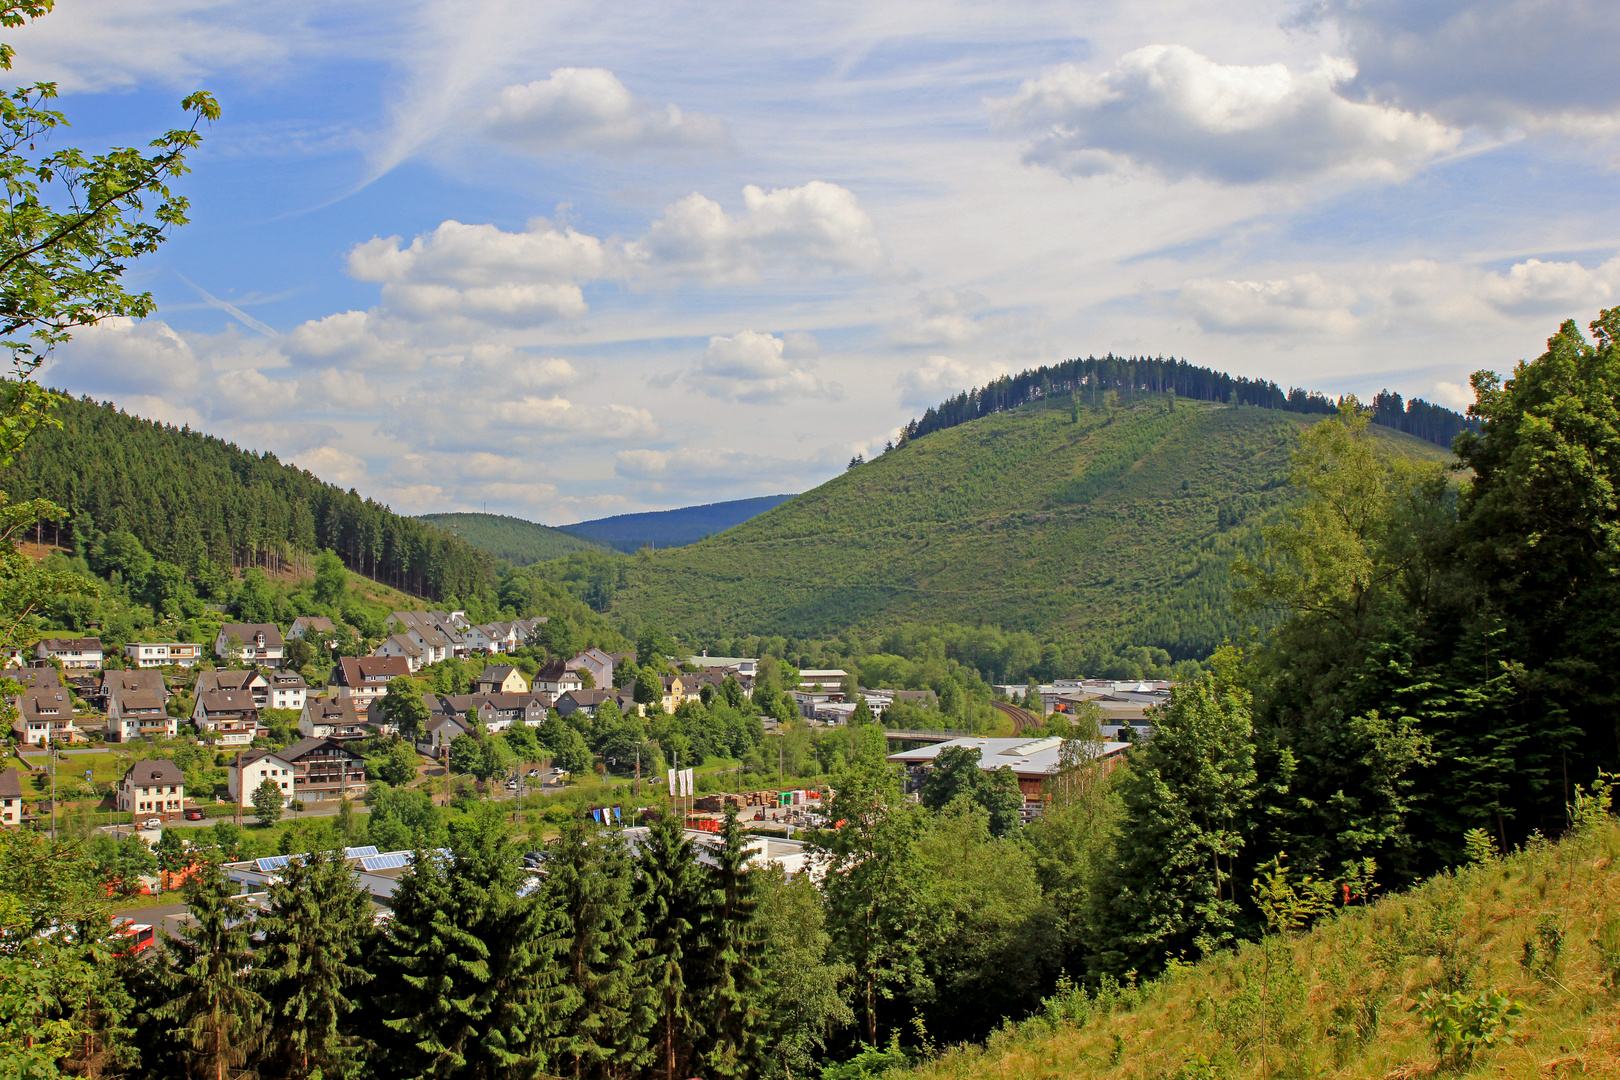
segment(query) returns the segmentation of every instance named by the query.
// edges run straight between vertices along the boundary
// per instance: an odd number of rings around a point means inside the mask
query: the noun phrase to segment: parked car
[[[156,817],[149,817],[139,822],[138,827],[142,829],[158,829],[162,827],[163,823],[161,819]]]
[[[536,778],[540,776],[540,770],[536,769],[531,769],[525,774],[527,778]]]
[[[204,819],[204,814],[201,809],[194,808],[188,809],[184,812],[184,819],[192,821],[199,821]]]
[[[518,780],[509,780],[505,785],[506,789],[515,791],[518,787]]]

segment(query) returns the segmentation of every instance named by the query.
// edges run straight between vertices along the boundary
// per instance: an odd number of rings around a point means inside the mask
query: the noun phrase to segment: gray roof
[[[17,770],[9,769],[0,769],[0,798],[21,798],[22,794],[20,782],[20,775]]]
[[[184,774],[174,762],[165,759],[142,760],[133,764],[125,775],[125,782],[138,786],[147,785],[181,785],[185,783]]]
[[[283,637],[278,627],[273,624],[256,624],[228,623],[222,625],[219,632],[229,644],[233,638],[245,645],[255,640],[259,632],[265,635],[265,647],[278,647],[284,644]]]

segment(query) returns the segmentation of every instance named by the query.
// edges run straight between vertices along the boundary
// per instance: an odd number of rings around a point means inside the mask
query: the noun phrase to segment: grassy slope
[[[473,547],[517,565],[523,565],[564,556],[576,551],[601,549],[602,545],[547,526],[508,516],[482,513],[437,513],[421,515],[421,519],[460,537]]]
[[[1172,972],[1157,984],[1091,999],[1075,993],[1049,1000],[1046,1014],[999,1031],[984,1047],[955,1049],[908,1075],[936,1080],[990,1076],[1116,1080],[1163,1077],[1323,1077],[1403,1080],[1437,1074],[1435,1047],[1413,1008],[1424,989],[1456,987],[1472,994],[1495,989],[1526,1007],[1509,1041],[1478,1055],[1461,1073],[1495,1077],[1620,1076],[1620,971],[1620,827],[1611,822],[1556,845],[1543,843],[1507,859],[1465,869],[1367,907],[1352,907],[1298,938],[1248,946]],[[1262,1002],[1266,1003],[1268,1066],[1260,1050]],[[1555,961],[1546,963],[1553,939],[1561,941]]]
[[[755,632],[817,635],[847,626],[907,620],[986,622],[1045,633],[1097,634],[1198,652],[1241,628],[1229,612],[1230,564],[1242,545],[1254,543],[1256,521],[1288,497],[1285,481],[1290,447],[1309,417],[1275,411],[1182,402],[1172,414],[1161,399],[1150,399],[1108,421],[1102,413],[1083,410],[1074,424],[1066,407],[1002,413],[915,440],[723,534],[640,562],[614,604],[650,623],[724,634]],[[1440,460],[1440,447],[1375,427],[1385,445],[1407,455]],[[1216,523],[1223,506],[1242,523],[1223,532]]]

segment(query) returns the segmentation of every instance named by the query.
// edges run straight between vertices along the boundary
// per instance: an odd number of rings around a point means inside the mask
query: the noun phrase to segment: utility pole
[[[56,752],[54,740],[47,729],[46,744],[51,785],[51,838],[54,843],[56,839],[56,823],[57,807],[56,784]]]

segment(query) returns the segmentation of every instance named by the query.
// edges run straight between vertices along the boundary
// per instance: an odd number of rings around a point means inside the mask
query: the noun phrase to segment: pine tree
[[[684,839],[681,823],[672,812],[660,816],[649,829],[648,839],[638,855],[637,899],[645,920],[646,970],[651,1007],[656,1019],[649,1036],[653,1059],[650,1071],[664,1080],[675,1080],[690,1075],[697,1020],[695,990],[687,981],[688,953],[695,945],[701,902],[701,878],[691,843]]]
[[[544,1072],[557,1014],[555,957],[559,936],[548,928],[548,916],[536,893],[517,895],[523,880],[516,847],[498,810],[484,805],[452,828],[449,856],[419,852],[396,897],[395,915],[382,946],[379,979],[390,983],[376,998],[384,1026],[378,1060],[389,1062],[397,1076],[505,1080],[537,1077]]]
[[[570,825],[554,845],[546,888],[548,903],[564,924],[561,960],[563,988],[554,1069],[560,1075],[593,1080],[618,1076],[645,1065],[652,1055],[646,1040],[653,1021],[647,999],[646,974],[637,957],[641,954],[642,916],[634,903],[631,867],[620,837],[580,822]]]
[[[1156,972],[1169,954],[1205,949],[1232,936],[1237,908],[1233,864],[1243,847],[1257,786],[1250,696],[1223,675],[1209,675],[1176,689],[1156,720],[1154,737],[1134,757],[1120,788],[1124,812],[1116,853],[1092,909],[1093,939],[1106,944],[1093,963],[1101,973]]]
[[[242,979],[242,972],[251,969],[254,958],[245,903],[233,895],[233,887],[216,864],[209,864],[193,877],[186,894],[191,920],[169,943],[173,966],[173,995],[159,1010],[183,1046],[188,1069],[193,1076],[210,1080],[226,1080],[247,1063],[262,1041],[265,1000]]]
[[[356,885],[340,850],[293,859],[268,887],[270,911],[260,922],[265,936],[258,957],[259,988],[268,1003],[267,1060],[270,1074],[336,1080],[360,1074],[363,1047],[353,1031],[354,990],[371,977],[364,969],[362,952],[370,926],[370,905],[366,892]]]
[[[762,1054],[758,1034],[761,955],[764,947],[754,921],[758,905],[756,884],[746,862],[752,854],[746,849],[735,806],[728,806],[720,846],[714,853],[716,865],[708,870],[709,888],[700,923],[701,946],[695,958],[694,980],[701,988],[703,1038],[698,1046],[706,1074],[718,1077],[738,1077],[750,1074]]]

